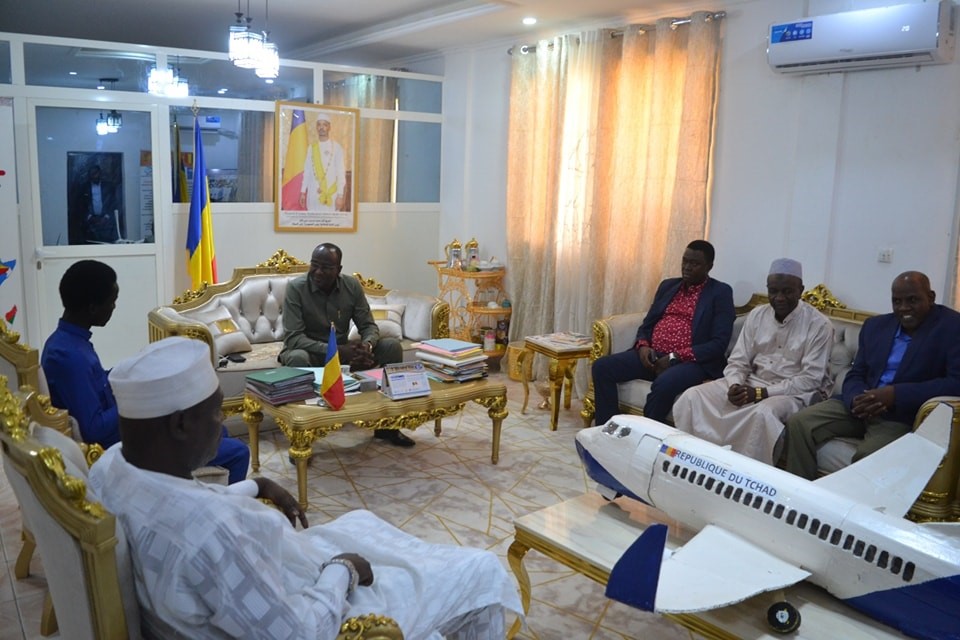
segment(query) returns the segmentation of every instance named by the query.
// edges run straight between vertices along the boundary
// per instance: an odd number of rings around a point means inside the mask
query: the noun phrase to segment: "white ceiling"
[[[594,24],[620,24],[653,16],[686,15],[694,8],[720,9],[747,0],[717,0],[709,3],[696,0],[346,0],[248,0],[241,0],[240,10],[253,17],[253,28],[270,30],[283,58],[361,65],[380,66],[454,48],[501,40],[533,41]],[[150,45],[206,51],[225,51],[227,27],[235,21],[236,0],[0,0],[0,31]],[[540,20],[534,28],[521,25],[521,19],[531,14]]]

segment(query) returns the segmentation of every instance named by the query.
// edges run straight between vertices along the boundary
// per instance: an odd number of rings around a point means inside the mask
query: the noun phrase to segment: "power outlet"
[[[878,258],[878,262],[883,263],[891,263],[893,259],[893,248],[884,248],[879,251]]]

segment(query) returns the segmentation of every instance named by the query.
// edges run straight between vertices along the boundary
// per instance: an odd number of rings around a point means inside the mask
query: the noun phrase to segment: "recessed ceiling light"
[[[227,93],[228,89],[226,88],[222,88],[217,91],[218,94],[222,95],[226,93]]]
[[[77,72],[75,71],[71,71],[67,73],[72,76],[76,76],[77,74]]]
[[[522,18],[522,22],[524,25],[531,26],[537,23],[537,19],[534,17],[530,16]]]
[[[274,82],[274,80],[270,78],[266,79],[265,78],[265,83],[268,84],[273,84]]]
[[[105,89],[105,85],[101,84],[98,84],[96,88],[99,90],[103,90]]]

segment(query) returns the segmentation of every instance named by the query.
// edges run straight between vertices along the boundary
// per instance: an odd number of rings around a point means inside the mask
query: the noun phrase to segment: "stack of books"
[[[271,404],[276,405],[312,398],[317,395],[314,389],[314,372],[302,369],[290,367],[282,367],[274,369],[254,372],[246,375],[246,390]]]
[[[424,340],[417,345],[417,356],[427,368],[428,375],[435,379],[446,382],[462,382],[487,376],[487,358],[480,345],[470,342],[448,338]]]

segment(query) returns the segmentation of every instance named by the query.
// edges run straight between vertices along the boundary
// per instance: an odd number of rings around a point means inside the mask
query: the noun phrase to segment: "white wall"
[[[824,281],[849,306],[875,311],[889,310],[889,283],[902,270],[917,269],[929,274],[935,290],[945,295],[953,256],[960,126],[960,61],[946,65],[785,78],[772,72],[766,64],[764,35],[769,24],[806,15],[804,0],[781,0],[777,2],[758,1],[739,6],[727,17],[720,84],[711,234],[719,250],[714,275],[733,284],[738,303],[763,286],[763,276],[771,260],[785,255],[802,261],[808,287]],[[877,2],[811,2],[811,14],[877,6]],[[893,263],[882,264],[877,261],[880,248],[893,248]]]
[[[438,257],[443,257],[443,246],[457,238],[463,243],[474,237],[478,240],[482,260],[495,255],[501,263],[506,263],[506,167],[509,108],[510,58],[506,53],[506,46],[498,44],[476,50],[453,52],[446,56],[444,68],[442,164],[441,175],[441,217],[437,247]]]
[[[710,236],[718,250],[714,275],[732,284],[738,304],[765,287],[765,274],[772,259],[787,255],[803,262],[807,286],[822,282],[851,307],[877,311],[889,310],[889,285],[895,275],[910,268],[927,272],[941,300],[945,297],[953,261],[960,140],[960,59],[948,65],[785,78],[771,71],[765,60],[766,32],[770,22],[884,4],[902,4],[902,0],[883,2],[823,0],[758,0],[730,4],[724,24]],[[504,243],[506,133],[510,62],[503,46],[448,54],[444,71],[444,161],[440,242],[476,234],[482,247]],[[890,265],[876,262],[880,248],[894,249]]]

